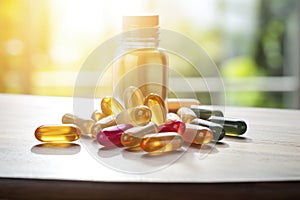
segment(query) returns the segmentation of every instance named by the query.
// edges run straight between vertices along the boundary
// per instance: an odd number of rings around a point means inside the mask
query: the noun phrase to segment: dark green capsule
[[[225,129],[225,133],[226,135],[235,136],[241,135],[245,133],[247,129],[247,125],[244,120],[239,119],[224,117],[213,116],[208,119],[208,120],[215,123],[222,125],[223,125],[224,129]]]
[[[224,116],[222,112],[223,111],[218,110],[208,106],[191,105],[190,108],[194,111],[198,118],[206,120],[210,117],[213,116],[219,116],[223,117]]]
[[[205,120],[197,118],[196,118],[192,120],[191,123],[192,124],[203,126],[208,128],[212,131],[214,135],[213,139],[214,141],[218,141],[223,139],[225,135],[225,131],[221,125]]]

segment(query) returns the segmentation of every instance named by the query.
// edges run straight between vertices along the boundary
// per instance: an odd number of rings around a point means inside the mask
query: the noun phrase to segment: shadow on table
[[[199,144],[187,144],[182,148],[175,151],[167,152],[159,153],[161,152],[155,153],[148,153],[144,152],[141,148],[137,147],[133,148],[129,148],[109,147],[102,147],[98,149],[97,155],[102,158],[108,158],[120,155],[121,153],[124,158],[129,159],[137,159],[137,157],[142,158],[161,157],[168,156],[176,154],[192,153],[211,154],[215,154],[219,151],[215,148],[218,147],[227,148],[230,146],[226,143],[221,142],[223,143],[217,143],[217,146],[214,145],[216,144],[197,145]]]
[[[79,144],[73,143],[43,143],[34,146],[31,148],[31,152],[36,154],[47,155],[71,155],[79,153],[81,149],[81,147]]]
[[[220,141],[216,143],[216,147],[219,148],[228,148],[231,146],[229,144],[223,141]]]
[[[122,150],[121,148],[115,147],[102,147],[98,149],[97,155],[100,157],[104,158],[108,158],[120,155]]]

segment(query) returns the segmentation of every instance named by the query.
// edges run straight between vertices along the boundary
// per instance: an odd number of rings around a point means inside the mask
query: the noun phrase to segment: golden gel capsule
[[[103,111],[97,110],[96,110],[92,113],[91,117],[93,120],[97,122],[98,121],[107,116],[101,112]]]
[[[129,86],[124,92],[123,98],[125,106],[126,109],[138,106],[143,105],[143,101],[144,97],[140,89],[136,87],[132,86]]]
[[[175,113],[177,112],[179,108],[184,107],[190,107],[192,105],[200,105],[200,101],[196,99],[190,98],[192,99],[186,98],[168,98],[167,101],[167,105],[169,112],[173,112]]]
[[[94,120],[87,119],[83,119],[76,116],[72,114],[68,113],[64,115],[63,115],[62,119],[62,123],[65,124],[74,124],[78,126],[81,130],[83,135],[84,134],[89,134],[91,133],[91,129],[95,122],[94,121]]]
[[[109,116],[105,117],[95,123],[91,129],[91,134],[92,132],[93,137],[96,137],[99,132],[103,129],[108,127],[117,125],[114,114]]]
[[[144,105],[149,107],[152,113],[152,116],[151,121],[152,121],[159,125],[165,122],[166,121],[166,117],[167,111],[165,104],[163,100],[159,95],[152,93],[151,93],[145,97],[144,101]]]
[[[116,119],[117,124],[131,124],[135,126],[143,126],[147,124],[151,121],[151,115],[152,117],[151,110],[146,106],[138,106],[136,107],[130,108],[126,110],[123,111],[117,115],[115,119]]]
[[[81,132],[79,128],[75,125],[71,124],[65,124],[61,125],[43,125],[39,127],[35,130],[35,136],[39,141],[46,142],[70,142],[78,140],[80,137]]]
[[[183,144],[183,139],[181,135],[175,132],[163,132],[165,133],[149,134],[145,135],[142,139],[140,145],[141,149],[147,152],[159,153],[170,152],[168,151],[173,151],[180,148]]]
[[[186,128],[184,133],[180,135],[182,135],[185,142],[187,142],[195,144],[206,144],[212,141],[213,137],[213,133],[209,128],[197,125],[191,124],[186,124]]]
[[[107,116],[111,115],[115,115],[123,111],[124,109],[122,105],[115,99],[113,97],[107,96],[108,97],[104,97],[101,101],[101,109],[103,114]]]
[[[197,118],[196,114],[189,108],[185,107],[180,107],[182,108],[178,109],[177,114],[182,120],[182,121],[186,123],[190,123],[193,119]]]
[[[124,132],[121,137],[121,142],[124,146],[129,147],[136,147],[140,145],[140,142],[143,136],[150,133],[158,133],[158,126],[153,122],[149,122],[147,125],[143,126],[137,126],[129,129]]]
[[[177,114],[170,112],[171,113],[167,113],[166,119],[167,117],[166,121],[168,122],[169,121],[182,121],[182,120]]]

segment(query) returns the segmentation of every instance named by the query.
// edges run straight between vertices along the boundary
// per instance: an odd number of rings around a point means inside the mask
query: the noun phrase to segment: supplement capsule
[[[223,125],[223,126],[225,130],[225,134],[227,135],[236,136],[241,135],[245,133],[247,129],[247,124],[242,120],[233,118],[223,117],[211,116],[208,120],[210,121],[218,124]]]
[[[200,105],[200,101],[196,99],[182,98],[168,98],[167,101],[167,105],[169,112],[177,113],[175,112],[177,112],[179,108],[184,107],[190,107],[192,105]]]
[[[124,146],[129,147],[136,147],[140,145],[140,142],[143,136],[150,133],[158,133],[158,126],[153,122],[149,122],[147,125],[143,126],[139,126],[133,127],[127,130],[122,134],[121,138],[121,142]]]
[[[136,107],[130,108],[126,110],[123,111],[117,115],[115,119],[118,125],[119,124],[131,124],[135,126],[143,126],[147,124],[151,121],[151,110],[146,106],[138,106]]]
[[[165,122],[166,121],[166,117],[167,111],[165,104],[163,100],[159,95],[152,93],[151,93],[145,97],[144,101],[144,105],[149,107],[152,113],[152,116],[151,121],[152,121],[159,125]]]
[[[180,134],[183,134],[184,133],[186,128],[186,124],[181,121],[176,121],[177,120],[173,121],[169,121],[159,126],[159,132],[176,132]]]
[[[173,113],[169,112],[171,113],[167,113],[166,119],[167,117],[166,121],[168,122],[169,121],[176,121],[174,120],[178,121],[182,121],[182,120],[177,114]]]
[[[117,125],[116,120],[115,122],[115,117],[116,116],[113,115],[105,117],[98,121],[93,125],[91,129],[91,134],[92,132],[93,137],[97,137],[96,136],[102,129],[112,126]]]
[[[140,144],[141,149],[147,152],[159,153],[170,152],[168,151],[173,151],[180,148],[183,144],[183,139],[181,135],[175,132],[163,132],[165,133],[152,134],[148,134],[143,137]]]
[[[58,142],[56,143],[63,142],[70,142],[78,140],[80,138],[81,130],[76,125],[70,124],[65,124],[61,125],[43,125],[39,127],[35,130],[35,136],[37,140],[44,142]]]
[[[182,135],[185,142],[187,142],[195,144],[206,144],[212,141],[214,135],[212,131],[209,128],[197,125],[191,124],[186,124],[186,128],[184,133],[180,135]]]
[[[180,107],[182,108],[178,109],[177,114],[182,120],[183,122],[187,123],[191,123],[192,120],[198,117],[196,115],[190,108],[184,107]]]
[[[117,146],[122,147],[121,138],[122,133],[128,129],[134,127],[130,124],[120,124],[118,125],[117,125],[105,128],[98,133],[97,135],[97,139],[98,143],[106,147],[110,147]]]
[[[140,89],[136,87],[132,86],[129,86],[124,92],[123,98],[126,110],[127,109],[133,107],[134,107],[138,106],[143,105],[143,101],[144,97]]]
[[[102,112],[105,116],[114,115],[115,115],[123,111],[124,109],[122,105],[115,99],[113,97],[107,96],[108,97],[104,97],[101,101],[101,108]]]
[[[98,121],[107,116],[101,112],[103,111],[97,110],[96,110],[92,113],[91,117],[93,120],[97,122]]]
[[[225,131],[223,127],[220,125],[216,123],[215,123],[205,120],[197,118],[196,118],[192,120],[191,123],[192,124],[203,126],[208,128],[212,131],[214,135],[213,139],[214,141],[218,141],[223,139],[225,135]]]
[[[219,116],[223,117],[224,116],[222,112],[222,111],[215,109],[214,109],[211,107],[205,106],[201,106],[191,105],[190,107],[194,112],[197,116],[197,118],[203,119],[206,120],[210,117],[213,116]]]
[[[63,115],[62,119],[62,123],[65,124],[74,124],[78,126],[81,130],[82,134],[90,134],[91,132],[91,130],[95,122],[93,120],[87,119],[83,119],[76,116],[72,114],[68,113],[64,115]]]

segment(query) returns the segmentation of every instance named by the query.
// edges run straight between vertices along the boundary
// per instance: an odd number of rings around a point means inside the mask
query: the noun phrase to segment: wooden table
[[[73,98],[0,94],[0,199],[50,199],[54,198],[59,199],[156,199],[213,198],[239,198],[243,199],[260,198],[289,198],[300,197],[300,110],[226,107],[225,112],[226,116],[242,118],[248,123],[248,129],[245,135],[239,138],[227,137],[218,144],[204,145],[200,148],[194,147],[183,149],[178,152],[156,157],[152,157],[139,152],[130,152],[123,149],[101,149],[94,151],[97,146],[86,138],[63,147],[45,145],[35,139],[34,131],[39,125],[47,124],[60,123],[61,117],[64,113],[73,111]]]

